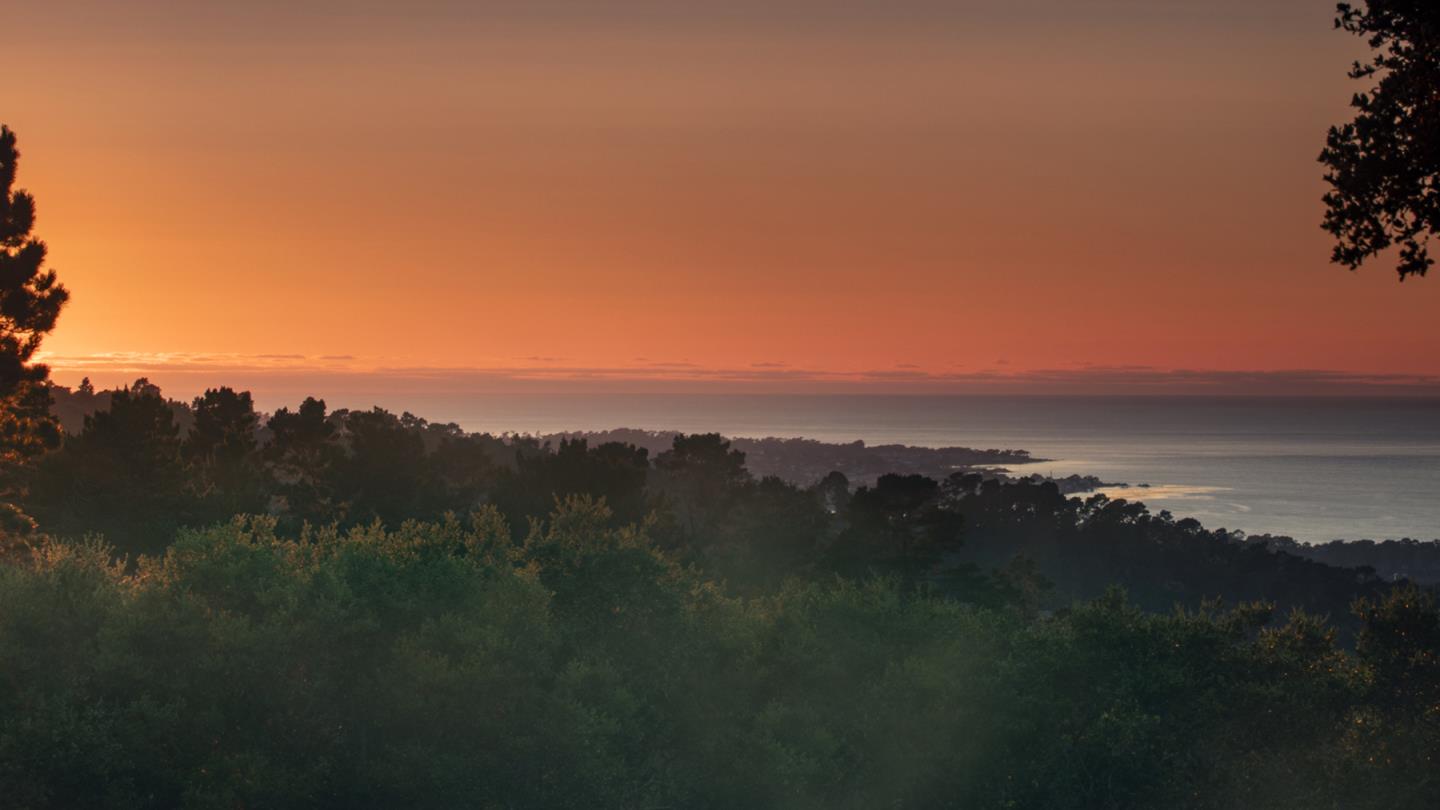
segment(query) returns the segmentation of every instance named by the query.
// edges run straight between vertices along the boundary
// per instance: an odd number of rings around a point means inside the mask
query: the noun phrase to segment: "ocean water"
[[[348,406],[376,404],[479,431],[535,433],[624,427],[718,432],[737,437],[806,437],[826,441],[1024,449],[1049,461],[1014,468],[1017,472],[1084,473],[1148,488],[1113,489],[1108,494],[1142,500],[1152,508],[1199,519],[1208,527],[1289,535],[1305,542],[1365,538],[1440,538],[1440,400],[1409,398],[942,396],[743,395],[483,395],[411,396],[389,403],[384,395]]]

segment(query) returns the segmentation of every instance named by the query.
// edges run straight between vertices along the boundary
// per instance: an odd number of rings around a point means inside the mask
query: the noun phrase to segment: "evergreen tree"
[[[377,407],[369,411],[354,411],[341,414],[349,451],[339,458],[337,474],[341,498],[347,506],[347,516],[350,521],[367,523],[377,519],[392,527],[421,513],[429,487],[424,443],[419,432],[388,411]]]
[[[1353,268],[1396,245],[1400,249],[1397,269],[1401,279],[1413,274],[1423,276],[1434,261],[1428,253],[1429,239],[1440,232],[1440,89],[1440,5],[1431,0],[1370,0],[1363,4],[1339,3],[1335,26],[1363,38],[1376,53],[1365,63],[1355,62],[1349,77],[1374,82],[1371,88],[1354,96],[1351,103],[1356,111],[1353,121],[1331,128],[1320,161],[1327,166],[1326,180],[1332,188],[1323,198],[1327,208],[1323,227],[1336,238],[1332,261]]]
[[[99,532],[123,554],[160,552],[170,543],[177,527],[189,522],[190,501],[185,490],[185,470],[181,461],[179,431],[171,405],[161,395],[160,389],[142,378],[129,387],[112,392],[109,409],[86,416],[83,432],[66,441],[62,450],[43,459],[34,475],[28,503],[45,531],[66,537]]]
[[[263,451],[273,480],[274,493],[284,499],[284,510],[287,526],[293,528],[307,522],[320,526],[343,519],[343,507],[338,498],[337,469],[344,458],[336,425],[329,419],[325,401],[308,397],[294,412],[284,407],[273,414],[266,424],[272,439]]]
[[[718,434],[675,435],[671,449],[656,456],[657,489],[667,501],[679,525],[691,542],[714,529],[738,492],[752,480],[745,466],[745,453],[732,448],[731,442]]]
[[[265,510],[267,493],[264,473],[259,461],[257,440],[258,418],[249,392],[237,392],[228,387],[208,390],[193,401],[194,424],[182,447],[182,453],[189,467],[191,487],[198,499],[207,520],[223,520],[239,513],[255,513]]]
[[[69,295],[52,270],[45,269],[46,245],[32,235],[35,216],[34,198],[25,191],[13,189],[19,157],[15,135],[8,127],[0,126],[0,544],[8,536],[24,535],[34,524],[12,503],[20,494],[19,473],[35,456],[59,444],[60,428],[49,412],[48,367],[31,362],[45,335],[52,330]]]

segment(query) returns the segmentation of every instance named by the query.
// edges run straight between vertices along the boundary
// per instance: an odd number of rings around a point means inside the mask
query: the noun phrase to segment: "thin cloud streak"
[[[1131,365],[1022,370],[934,371],[909,367],[839,371],[797,368],[767,362],[734,368],[709,368],[682,362],[597,366],[528,363],[516,365],[434,367],[372,362],[346,356],[109,353],[92,355],[49,356],[45,359],[63,383],[87,374],[107,384],[143,375],[184,387],[226,384],[290,389],[301,383],[312,386],[321,396],[328,390],[399,386],[415,392],[491,393],[545,391],[599,392],[686,391],[725,393],[779,393],[1177,395],[1375,395],[1440,396],[1440,375],[1359,372],[1327,369],[1231,370],[1171,369]]]

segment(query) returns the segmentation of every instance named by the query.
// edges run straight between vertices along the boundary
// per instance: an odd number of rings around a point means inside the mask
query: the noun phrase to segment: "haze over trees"
[[[1356,603],[1348,648],[1322,619],[1254,604],[1151,614],[1115,591],[1048,616],[1026,608],[1022,591],[989,607],[961,602],[890,577],[783,582],[743,597],[658,546],[643,527],[620,526],[602,503],[576,496],[517,535],[493,506],[462,519],[277,535],[274,518],[256,518],[179,534],[168,552],[127,573],[101,544],[44,542],[26,559],[0,569],[0,785],[8,806],[27,808],[295,807],[1220,808],[1431,808],[1437,800],[1440,615],[1430,594],[1408,587]]]
[[[1323,197],[1327,209],[1323,227],[1337,239],[1331,259],[1352,269],[1397,245],[1399,278],[1424,275],[1434,262],[1429,253],[1429,239],[1440,232],[1440,5],[1430,0],[1368,0],[1362,4],[1339,3],[1335,26],[1363,38],[1374,53],[1368,61],[1355,63],[1350,72],[1352,79],[1374,81],[1370,88],[1355,95],[1351,103],[1356,112],[1352,121],[1331,128],[1320,159],[1328,168],[1325,179],[1332,189]]]
[[[55,387],[55,402],[108,403],[83,416],[80,428],[24,475],[26,509],[46,533],[75,539],[101,534],[121,557],[162,554],[177,529],[209,526],[239,514],[269,514],[281,536],[298,537],[306,527],[399,526],[407,520],[437,520],[493,506],[521,540],[533,522],[545,520],[558,501],[581,495],[603,501],[617,525],[643,525],[659,547],[686,564],[697,565],[738,592],[758,593],[789,579],[890,576],[974,604],[994,604],[1015,587],[1030,593],[1034,609],[1055,610],[1123,584],[1138,605],[1159,611],[1179,603],[1194,608],[1212,596],[1234,601],[1264,600],[1343,618],[1353,598],[1377,596],[1398,573],[1430,583],[1425,566],[1396,567],[1388,546],[1356,543],[1311,549],[1282,538],[1243,536],[1101,496],[1071,498],[1068,479],[1012,478],[978,466],[935,476],[895,472],[856,482],[839,472],[795,480],[752,474],[746,453],[719,434],[665,434],[671,445],[659,453],[625,442],[560,437],[555,443],[528,437],[499,438],[380,409],[331,411],[314,397],[263,418],[247,394],[215,388],[188,404],[170,401],[143,378],[121,390],[83,393]],[[764,445],[772,467],[796,470],[849,446],[781,442]],[[803,463],[787,462],[783,454],[792,447]]]

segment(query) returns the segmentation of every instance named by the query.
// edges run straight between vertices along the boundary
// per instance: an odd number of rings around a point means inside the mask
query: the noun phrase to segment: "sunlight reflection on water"
[[[457,395],[422,397],[387,392],[333,404],[359,408],[376,404],[477,430],[540,433],[625,427],[720,433],[750,437],[804,437],[827,441],[1024,449],[1048,461],[1015,470],[1055,475],[1093,474],[1105,481],[1152,485],[1127,489],[1125,497],[1200,520],[1208,527],[1287,534],[1306,541],[1367,537],[1440,538],[1440,399],[1181,397],[1014,397],[726,395]]]

